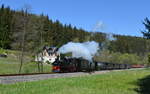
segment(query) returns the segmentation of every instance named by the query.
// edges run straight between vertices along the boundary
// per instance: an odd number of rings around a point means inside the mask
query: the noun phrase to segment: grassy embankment
[[[9,57],[5,58],[0,57],[0,74],[17,74],[19,71],[20,62],[19,57],[20,53],[17,51],[4,50],[0,50],[0,53],[6,53],[9,55],[7,56]],[[38,67],[36,62],[31,62],[31,56],[27,55],[25,55],[24,60],[23,67],[21,73],[29,73],[38,72]],[[51,70],[51,66],[49,65],[44,65],[44,72],[50,72]]]
[[[147,78],[148,75],[150,75],[150,69],[142,69],[140,70],[128,70],[124,71],[112,72],[104,74],[98,75],[94,75],[81,77],[63,78],[52,79],[40,81],[30,82],[26,82],[8,85],[0,85],[0,94],[138,94],[139,91],[142,94],[150,94],[150,92],[148,88],[150,87],[150,78]]]

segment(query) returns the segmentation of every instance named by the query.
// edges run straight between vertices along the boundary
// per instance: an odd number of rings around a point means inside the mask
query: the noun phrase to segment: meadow
[[[149,91],[150,83],[150,76],[149,78],[150,73],[150,69],[138,69],[136,70],[115,71],[104,74],[98,75],[83,76],[81,77],[61,78],[58,78],[46,80],[30,82],[25,82],[13,84],[5,85],[0,84],[0,94],[140,94],[150,94],[150,89]]]
[[[20,61],[19,57],[20,53],[20,52],[9,50],[0,50],[0,53],[6,53],[8,54],[7,58],[0,57],[0,74],[17,74],[19,73]],[[24,57],[23,67],[22,68],[21,73],[35,73],[39,72],[37,63],[35,62],[31,62],[33,58],[29,55],[27,53]],[[50,72],[51,70],[51,65],[45,64],[47,65],[43,65],[43,72]]]

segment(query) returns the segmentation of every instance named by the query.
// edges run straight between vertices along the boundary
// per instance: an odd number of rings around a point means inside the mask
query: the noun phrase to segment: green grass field
[[[150,89],[150,78],[146,78],[150,75],[150,69],[141,69],[139,70],[130,70],[122,71],[110,72],[105,74],[97,75],[93,75],[81,77],[63,78],[58,78],[40,81],[30,82],[26,82],[14,84],[6,85],[0,85],[0,94],[140,94],[150,94],[149,87]]]
[[[19,59],[19,52],[15,51],[9,51],[8,49],[7,54],[8,52],[8,56],[9,57],[5,58],[0,57],[0,74],[17,74],[19,71],[20,62]],[[21,73],[32,73],[39,72],[38,70],[38,66],[36,62],[31,62],[31,56],[30,58],[28,54],[28,57],[27,54],[24,58],[24,61]],[[44,70],[42,71],[46,72],[50,72],[51,70],[51,65],[47,65],[49,64],[42,66],[45,68],[43,68]],[[3,51],[7,52],[6,51],[6,50],[2,50],[2,51],[0,51],[1,54],[2,52]]]

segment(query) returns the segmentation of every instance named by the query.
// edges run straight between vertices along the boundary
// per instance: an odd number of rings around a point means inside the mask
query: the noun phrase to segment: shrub
[[[112,51],[111,54],[108,50],[104,50],[102,51],[101,51],[99,55],[94,57],[95,62],[96,61],[107,62],[117,63],[124,64],[147,64],[148,63],[147,60],[148,58],[145,56],[141,57],[143,56],[139,56],[135,54],[124,53],[124,54],[117,52],[113,53]]]

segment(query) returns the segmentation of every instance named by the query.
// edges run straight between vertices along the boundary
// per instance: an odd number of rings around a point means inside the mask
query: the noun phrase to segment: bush
[[[119,62],[123,64],[139,64],[140,62],[140,57],[134,54],[130,54],[126,53],[119,56]]]
[[[147,59],[149,59],[145,56],[142,57],[135,54],[124,53],[124,54],[118,52],[114,53],[110,53],[108,50],[105,50],[101,51],[99,55],[94,57],[95,62],[96,61],[107,62],[115,63],[124,64],[147,64],[148,63]]]
[[[0,49],[0,54],[6,54],[7,52],[8,51],[1,48]]]

